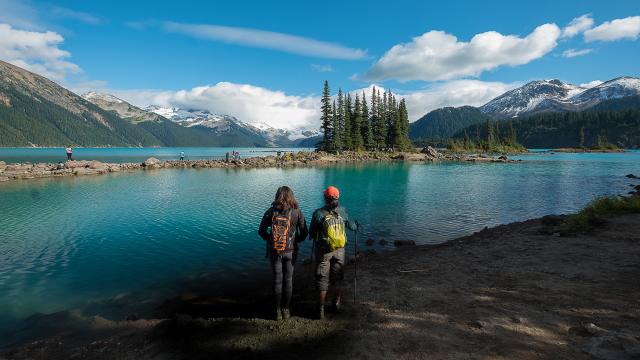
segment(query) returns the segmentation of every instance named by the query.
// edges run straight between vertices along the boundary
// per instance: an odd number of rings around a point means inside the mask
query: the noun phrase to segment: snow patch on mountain
[[[566,83],[556,79],[535,81],[529,83],[519,88],[508,91],[479,108],[482,112],[496,118],[511,118],[529,113],[547,111],[575,111],[582,110],[609,99],[636,95],[640,95],[640,79],[631,77],[622,77],[588,88]]]

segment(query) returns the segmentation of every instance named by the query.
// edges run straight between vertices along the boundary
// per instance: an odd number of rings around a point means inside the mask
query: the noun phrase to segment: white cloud
[[[568,49],[564,51],[563,50],[562,56],[566,58],[571,58],[586,55],[592,52],[594,50],[592,49],[586,48],[588,49]]]
[[[433,110],[444,107],[456,107],[465,105],[476,106],[480,106],[484,104],[507,91],[522,85],[518,83],[487,82],[476,80],[456,80],[447,82],[436,84],[426,89],[404,93],[400,93],[399,97],[405,97],[411,122],[415,121],[427,113]]]
[[[253,47],[263,48],[301,55],[322,58],[345,59],[349,60],[362,59],[368,55],[365,50],[350,48],[334,43],[326,42],[294,35],[256,29],[202,24],[188,24],[172,22],[164,22],[164,29],[169,32],[178,33],[199,38]]]
[[[70,55],[70,53],[59,48],[64,39],[60,34],[51,31],[43,32],[20,30],[14,29],[11,25],[5,24],[0,24],[0,59],[41,75],[55,81],[59,81],[64,80],[67,75],[79,73],[81,70],[79,66],[66,60]]]
[[[104,20],[90,14],[83,12],[61,7],[54,7],[50,9],[50,14],[57,17],[71,19],[79,21],[85,23],[95,25],[99,25],[104,23]]]
[[[334,71],[333,67],[329,64],[323,64],[325,65],[319,64],[312,64],[311,66],[314,71],[319,72],[334,72]]]
[[[603,81],[599,80],[594,80],[592,81],[587,83],[583,83],[579,85],[580,87],[587,88],[591,88],[599,85],[603,83]]]
[[[39,15],[37,11],[26,2],[15,0],[0,0],[0,23],[5,23],[13,25],[13,26],[21,29],[36,30],[43,30],[38,19]]]
[[[601,41],[612,41],[626,39],[636,40],[640,35],[640,16],[634,16],[630,17],[608,21],[592,29],[585,31],[584,36],[586,42]]]
[[[412,42],[393,46],[362,78],[366,80],[373,81],[389,79],[396,79],[401,81],[420,80],[428,81],[447,80],[472,76],[479,76],[482,72],[506,65],[513,66],[525,64],[541,57],[548,53],[556,47],[561,31],[556,24],[545,24],[538,27],[530,34],[523,38],[512,35],[503,35],[494,31],[477,34],[468,42],[459,41],[456,37],[441,31],[430,31],[413,39]]]
[[[171,91],[136,90],[122,91],[110,91],[115,95],[140,107],[152,104],[169,107],[191,108],[208,110],[214,113],[232,115],[245,122],[254,124],[265,123],[275,128],[298,129],[316,129],[319,125],[319,118],[320,98],[312,96],[301,96],[289,95],[281,91],[276,91],[252,85],[221,82],[211,86],[203,86],[195,87],[189,90]]]
[[[575,36],[586,31],[587,30],[592,28],[594,24],[594,21],[591,14],[586,14],[579,17],[573,19],[562,31],[561,38],[570,38]]]

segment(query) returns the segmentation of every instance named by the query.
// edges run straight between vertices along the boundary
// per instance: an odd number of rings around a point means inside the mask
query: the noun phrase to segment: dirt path
[[[586,236],[560,237],[539,219],[502,226],[440,245],[404,247],[394,252],[363,257],[359,263],[359,305],[349,304],[343,314],[330,314],[327,321],[310,320],[313,307],[312,288],[297,289],[295,318],[279,323],[268,319],[268,293],[250,294],[230,302],[198,295],[170,301],[166,315],[184,313],[167,320],[142,320],[114,322],[67,313],[52,321],[59,326],[42,333],[42,340],[25,344],[0,356],[9,359],[170,359],[215,358],[396,359],[640,359],[640,213],[610,219],[604,227]],[[345,298],[352,299],[352,288],[347,288]],[[229,318],[210,318],[224,312]],[[354,271],[351,267],[347,271],[350,282]]]

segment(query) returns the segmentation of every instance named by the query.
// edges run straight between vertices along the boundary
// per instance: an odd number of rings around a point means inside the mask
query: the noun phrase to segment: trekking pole
[[[360,226],[359,222],[357,220],[356,222],[355,238],[354,245],[355,250],[354,261],[354,304],[358,303],[357,302],[357,267],[358,245],[358,237]]]

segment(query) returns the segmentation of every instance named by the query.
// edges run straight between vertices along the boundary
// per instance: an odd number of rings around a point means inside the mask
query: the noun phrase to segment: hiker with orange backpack
[[[351,220],[344,208],[339,205],[340,192],[335,186],[329,186],[324,192],[325,205],[314,212],[310,227],[310,238],[313,239],[316,265],[316,285],[319,292],[319,307],[318,317],[324,320],[324,306],[329,286],[334,287],[335,295],[333,302],[334,311],[339,311],[341,306],[341,285],[344,275],[346,236],[345,226],[354,232],[357,228],[357,224]]]
[[[290,318],[290,303],[292,295],[294,263],[297,255],[298,243],[305,240],[308,234],[306,221],[292,190],[285,185],[277,189],[276,195],[271,207],[264,213],[259,229],[259,235],[267,242],[267,256],[270,260],[273,273],[274,296],[276,308],[275,319],[280,320]]]

